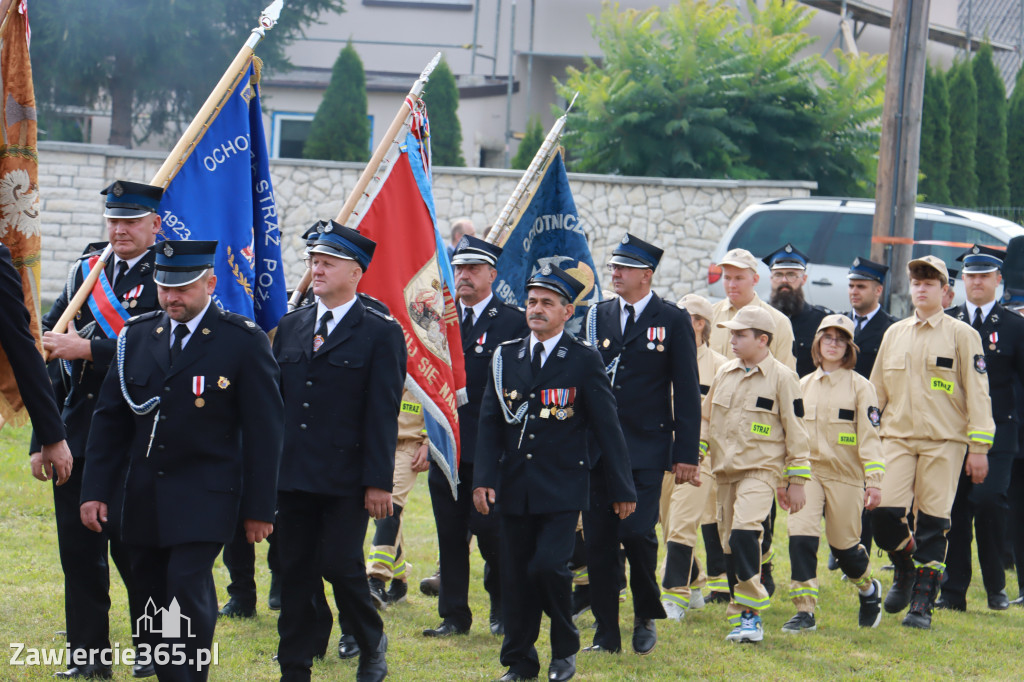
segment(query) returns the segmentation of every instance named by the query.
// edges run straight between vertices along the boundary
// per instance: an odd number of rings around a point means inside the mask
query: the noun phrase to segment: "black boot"
[[[912,556],[912,550],[909,546],[903,550],[888,553],[894,567],[893,582],[884,600],[884,608],[887,613],[898,613],[904,610],[910,602],[915,582],[915,568]]]
[[[941,574],[939,570],[929,567],[919,567],[916,572],[912,598],[909,611],[902,622],[903,625],[920,629],[930,629],[933,608]]]

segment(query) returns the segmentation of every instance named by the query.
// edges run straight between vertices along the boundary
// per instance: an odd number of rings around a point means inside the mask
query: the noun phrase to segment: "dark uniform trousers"
[[[979,330],[984,348],[992,407],[996,430],[994,441],[988,455],[989,472],[982,484],[973,484],[962,468],[950,516],[950,528],[947,535],[946,580],[942,586],[942,594],[963,602],[972,577],[972,539],[976,542],[983,583],[988,594],[996,594],[1005,588],[1005,573],[1002,558],[1009,506],[1008,494],[1014,460],[1018,452],[1018,424],[1016,383],[1024,380],[1024,317],[1006,309],[997,302],[983,321]],[[971,325],[965,303],[945,312]]]
[[[383,634],[383,623],[370,598],[363,553],[369,518],[365,505],[366,487],[392,490],[400,401],[405,378],[406,350],[401,327],[389,316],[357,299],[315,354],[312,348],[318,306],[305,306],[282,317],[274,341],[274,352],[281,369],[281,393],[284,399],[285,437],[278,484],[277,539],[281,569],[282,608],[278,621],[279,642],[278,658],[283,680],[310,680],[312,660],[325,652],[330,630],[330,611],[323,596],[322,578],[333,584],[336,603],[344,623],[343,631],[354,636],[363,652],[375,651]]]
[[[110,581],[108,551],[128,592],[129,611],[132,625],[141,616],[147,595],[133,585],[129,556],[119,537],[118,519],[114,514],[104,532],[96,533],[84,527],[79,513],[86,444],[89,436],[92,416],[103,380],[113,359],[116,341],[94,325],[89,336],[93,359],[89,361],[77,360],[71,363],[71,377],[67,376],[58,360],[48,363],[55,390],[63,405],[62,417],[66,425],[69,446],[75,461],[70,479],[61,487],[54,486],[54,508],[61,565],[63,570],[67,638],[73,650],[82,649],[96,651],[110,648],[109,635]],[[159,309],[156,287],[152,282],[153,252],[149,250],[113,287],[114,295],[130,304],[125,310],[135,316]],[[52,329],[67,308],[70,299],[84,280],[81,268],[82,258],[71,266],[75,272],[69,292],[65,288],[40,323],[44,330]],[[87,302],[74,321],[76,330],[87,330],[95,319]],[[114,257],[105,271],[109,280],[114,275]],[[130,292],[136,292],[139,285],[143,288],[133,300],[122,298]],[[31,451],[38,451],[38,434],[33,433]],[[87,255],[105,244],[94,244],[87,251]]]
[[[502,610],[500,556],[497,515],[485,516],[476,511],[472,501],[473,466],[481,404],[484,391],[489,382],[490,366],[494,351],[500,343],[529,334],[523,311],[493,296],[469,328],[463,322],[465,310],[460,303],[458,308],[467,382],[467,402],[458,408],[461,440],[458,494],[457,499],[453,498],[451,486],[437,466],[430,466],[428,482],[437,533],[440,570],[439,617],[460,629],[470,629],[473,619],[468,600],[470,573],[469,543],[472,535],[476,535],[478,548],[484,561],[484,586],[490,598],[491,616],[499,619]]]
[[[255,578],[255,546],[247,541],[244,525],[240,524],[232,541],[224,546],[222,560],[228,571],[230,581],[227,587],[228,596],[244,607],[255,607],[257,602],[257,592]],[[269,570],[274,573],[279,572],[279,565],[276,538],[272,533],[267,539],[268,545],[267,559]]]
[[[1018,596],[1024,596],[1024,457],[1019,454],[1013,461],[1010,486],[1010,513],[1008,523],[1009,542],[1012,550],[1013,562],[1015,566],[1017,578]]]
[[[615,502],[628,502],[636,500],[626,446],[616,415],[614,398],[599,355],[588,344],[564,333],[536,377],[532,374],[529,344],[531,337],[501,345],[494,356],[502,358],[501,388],[491,379],[483,393],[473,488],[494,488],[501,535],[502,593],[510,596],[501,603],[505,633],[500,660],[513,672],[528,679],[539,673],[539,661],[535,645],[543,612],[550,616],[552,658],[565,658],[579,651],[579,636],[571,618],[571,574],[568,568],[575,540],[575,531],[580,511],[588,509],[592,460],[588,437],[602,444],[605,476]]]
[[[611,509],[611,500],[604,486],[606,461],[600,456],[591,479],[591,506],[583,515],[592,611],[598,626],[593,642],[613,650],[621,646],[618,622],[620,567],[618,547],[621,543],[630,566],[629,576],[635,618],[646,619],[666,618],[656,574],[658,543],[656,529],[664,473],[676,463],[698,464],[700,393],[695,339],[688,313],[653,294],[624,338],[619,299],[599,303],[588,315],[587,326],[589,341],[597,347],[612,380],[618,415],[629,452],[633,483],[637,496],[637,511],[621,522]]]
[[[218,309],[212,302],[173,364],[170,360],[171,324],[167,314],[152,313],[131,319],[127,325],[123,378],[125,390],[137,405],[159,397],[159,405],[145,415],[134,412],[122,395],[121,375],[115,365],[107,374],[101,390],[86,451],[87,462],[82,483],[82,501],[105,501],[113,518],[120,518],[121,536],[131,552],[132,578],[147,599],[144,613],[155,616],[154,609],[171,609],[177,600],[182,631],[180,636],[168,633],[166,617],[159,619],[164,628],[139,628],[153,644],[182,645],[183,659],[174,652],[165,666],[154,660],[160,680],[207,680],[210,666],[198,663],[199,651],[211,647],[218,609],[211,568],[221,548],[233,537],[240,518],[272,523],[278,465],[282,440],[282,406],[277,370],[267,337],[250,319]],[[195,394],[197,379],[204,379],[201,402]],[[123,488],[123,503],[114,502]]]

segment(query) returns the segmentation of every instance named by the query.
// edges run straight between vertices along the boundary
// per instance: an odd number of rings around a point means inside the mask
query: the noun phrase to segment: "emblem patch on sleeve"
[[[974,356],[974,367],[977,372],[983,374],[987,373],[987,366],[985,357],[982,353]]]
[[[874,406],[870,406],[867,411],[867,416],[870,422],[873,426],[877,428],[880,424],[880,409]]]

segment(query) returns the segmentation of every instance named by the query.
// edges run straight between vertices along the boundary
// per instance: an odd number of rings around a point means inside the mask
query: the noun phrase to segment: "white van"
[[[805,296],[809,302],[840,312],[848,311],[847,274],[854,257],[870,257],[872,225],[876,202],[866,199],[811,197],[777,199],[748,207],[732,222],[712,254],[708,274],[709,298],[714,301],[724,298],[721,270],[715,265],[731,248],[745,248],[760,258],[789,242],[809,258]],[[1024,227],[1001,218],[959,209],[920,203],[916,208],[913,257],[935,254],[951,268],[960,270],[956,257],[975,243],[1004,248],[1011,238],[1024,234]],[[760,280],[756,288],[758,295],[767,302],[770,295],[770,271],[762,263],[759,267]],[[956,284],[956,304],[964,301],[964,288],[958,277]]]

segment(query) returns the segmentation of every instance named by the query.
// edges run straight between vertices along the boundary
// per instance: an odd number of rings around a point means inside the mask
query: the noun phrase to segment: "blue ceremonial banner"
[[[219,240],[214,271],[218,279],[213,299],[221,308],[250,317],[269,333],[287,309],[285,274],[282,265],[277,210],[271,181],[258,87],[253,76],[252,62],[221,109],[165,191],[160,206],[164,237],[168,239]]]
[[[575,302],[577,307],[573,318],[565,327],[578,336],[589,305],[601,300],[601,291],[589,246],[569,185],[561,153],[555,153],[543,173],[530,202],[511,231],[503,246],[503,252],[497,263],[498,274],[494,286],[495,293],[507,303],[524,307],[526,299],[525,285],[528,279],[547,264],[554,264],[585,284],[585,288]]]

